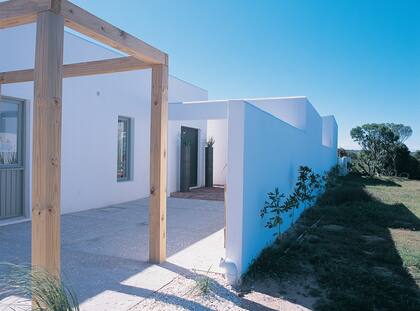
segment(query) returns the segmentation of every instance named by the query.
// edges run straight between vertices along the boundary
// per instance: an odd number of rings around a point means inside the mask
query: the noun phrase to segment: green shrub
[[[268,197],[264,204],[263,208],[260,211],[260,217],[264,218],[267,214],[271,215],[264,226],[270,229],[277,228],[277,232],[273,234],[279,236],[281,232],[280,228],[283,221],[283,214],[287,213],[291,211],[289,215],[293,224],[295,210],[304,204],[312,204],[314,201],[318,192],[322,187],[322,180],[320,175],[315,173],[313,170],[306,166],[300,166],[298,171],[299,175],[292,194],[286,197],[284,193],[280,193],[278,188],[276,187],[273,192],[269,192],[267,195]]]
[[[59,280],[49,273],[41,269],[28,266],[16,265],[8,263],[0,263],[0,289],[2,289],[2,294],[22,296],[32,300],[33,311],[79,311],[78,299],[73,291]],[[14,311],[14,306],[10,306]]]
[[[355,187],[346,185],[340,187],[329,189],[323,194],[318,198],[318,203],[321,205],[334,206],[340,205],[345,203],[360,202],[364,201],[364,202],[372,200],[372,196],[363,189],[359,187]]]

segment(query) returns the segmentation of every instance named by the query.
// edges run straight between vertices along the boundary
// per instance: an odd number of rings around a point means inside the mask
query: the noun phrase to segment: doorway
[[[198,183],[198,130],[199,129],[181,126],[181,159],[180,170],[181,186],[187,183],[189,187],[197,187]]]
[[[24,216],[24,170],[25,172],[24,163],[24,101],[2,96],[0,100],[0,220],[13,217]]]

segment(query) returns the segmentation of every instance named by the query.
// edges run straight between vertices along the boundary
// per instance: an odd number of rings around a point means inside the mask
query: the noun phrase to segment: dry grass
[[[320,201],[319,205],[306,211],[293,232],[278,243],[265,250],[251,267],[245,280],[248,285],[258,280],[274,276],[281,284],[286,280],[300,280],[310,277],[314,278],[320,294],[315,305],[317,310],[420,310],[420,279],[420,182],[401,179],[368,179],[355,176],[350,176],[339,180],[337,185],[326,193]],[[295,237],[303,232],[307,232],[302,242],[293,244]],[[318,219],[322,219],[316,227],[310,228]],[[291,245],[290,249],[286,254],[284,250]]]

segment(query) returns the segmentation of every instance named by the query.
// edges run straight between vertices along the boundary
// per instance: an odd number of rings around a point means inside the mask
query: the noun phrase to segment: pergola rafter
[[[52,0],[14,0],[0,3],[0,28],[7,28],[21,25],[36,22],[37,17],[38,13],[52,9]]]
[[[150,64],[168,64],[168,58],[167,54],[103,20],[90,13],[67,0],[12,0],[0,3],[0,28],[6,28],[36,22],[37,15],[44,11],[51,11],[64,17],[65,25],[74,30],[125,53],[133,56],[140,60]]]
[[[61,148],[62,78],[152,68],[150,166],[150,199],[149,228],[150,232],[149,257],[151,262],[162,263],[166,258],[166,179],[168,92],[168,55],[66,0],[11,0],[0,3],[0,29],[36,22],[37,26],[35,61],[35,69],[30,69],[0,73],[0,84],[34,81],[33,159],[32,168],[32,265],[46,269],[60,277],[60,239]],[[63,47],[64,25],[129,55],[130,56],[105,60],[63,65]]]
[[[93,61],[70,64],[63,65],[63,78],[94,75],[130,71],[152,68],[152,65],[140,61],[132,56],[128,56],[126,57],[121,57],[112,59]],[[0,84],[5,84],[34,81],[34,69],[26,69],[24,70],[20,70],[5,72],[0,72]]]

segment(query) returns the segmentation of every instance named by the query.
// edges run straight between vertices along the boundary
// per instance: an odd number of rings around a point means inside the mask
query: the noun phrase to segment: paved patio
[[[127,310],[137,305],[146,298],[181,274],[186,275],[193,269],[207,271],[210,267],[213,272],[221,272],[218,267],[219,259],[224,256],[223,241],[224,211],[223,202],[169,198],[167,216],[167,239],[168,261],[160,266],[148,264],[148,198],[104,208],[63,215],[62,220],[62,270],[65,281],[75,290],[81,303],[82,310]],[[29,221],[0,227],[0,262],[30,263],[30,238],[31,224]],[[5,310],[5,306],[0,303],[0,310]]]
[[[177,198],[192,199],[204,200],[219,201],[224,201],[224,188],[222,187],[201,187],[199,188],[194,188],[187,192],[175,192],[171,193],[171,197]]]

